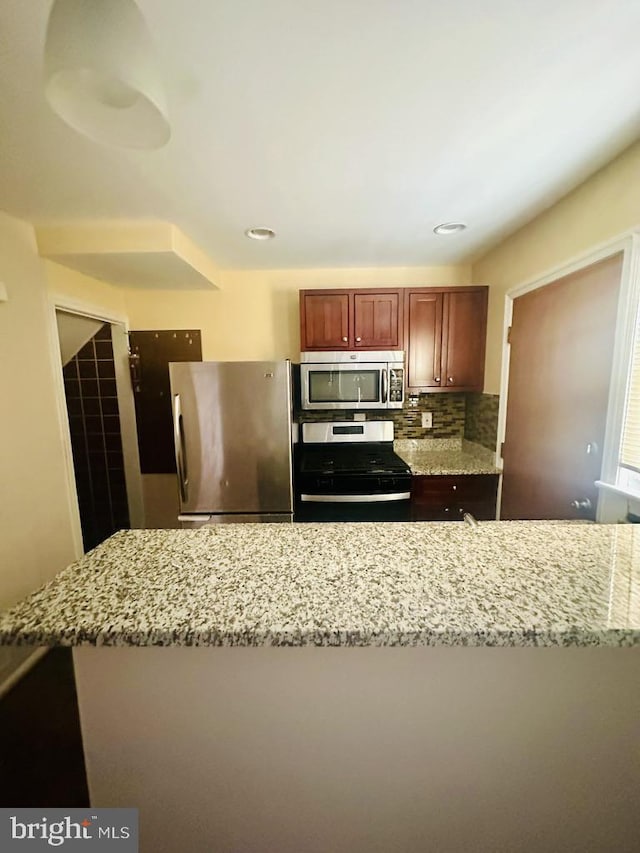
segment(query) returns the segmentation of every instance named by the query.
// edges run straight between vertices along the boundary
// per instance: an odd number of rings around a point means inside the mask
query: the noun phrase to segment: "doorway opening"
[[[118,324],[56,308],[56,317],[62,362],[63,381],[76,492],[84,552],[90,550],[120,529],[142,526],[136,492],[141,491],[135,427],[126,416],[126,408],[133,408],[131,387],[128,375],[126,331]],[[127,407],[127,397],[131,397],[131,405]],[[129,435],[133,426],[133,440]]]

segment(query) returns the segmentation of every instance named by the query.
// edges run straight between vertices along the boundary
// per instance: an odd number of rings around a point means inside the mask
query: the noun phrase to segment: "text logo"
[[[56,849],[75,851],[94,850],[117,853],[138,853],[138,809],[105,808],[101,809],[43,809],[22,808],[18,809],[0,809],[0,853],[19,851],[26,853]]]

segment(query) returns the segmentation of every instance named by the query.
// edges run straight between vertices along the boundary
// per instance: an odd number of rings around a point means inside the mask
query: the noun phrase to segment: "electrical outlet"
[[[429,429],[433,428],[432,412],[421,412],[421,422],[422,428]]]

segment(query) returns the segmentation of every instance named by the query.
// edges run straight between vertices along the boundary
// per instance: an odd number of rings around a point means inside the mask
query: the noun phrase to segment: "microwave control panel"
[[[403,403],[404,370],[401,368],[391,368],[389,371],[389,403]]]

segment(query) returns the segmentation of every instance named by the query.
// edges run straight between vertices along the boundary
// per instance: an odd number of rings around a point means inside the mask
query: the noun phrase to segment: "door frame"
[[[72,537],[75,559],[79,559],[85,554],[84,550],[70,433],[62,366],[62,358],[56,316],[57,310],[86,317],[121,327],[124,333],[129,333],[129,322],[126,315],[95,304],[57,294],[50,294],[48,300],[49,348],[50,352],[59,428],[65,471],[65,496],[72,528]],[[137,482],[134,486],[133,504],[142,506],[142,488],[138,461]],[[126,471],[128,501],[131,508],[132,496],[129,491],[130,479]],[[118,395],[120,399],[120,383],[118,383]],[[133,391],[130,398],[133,407]]]
[[[615,482],[627,396],[629,368],[640,301],[640,229],[632,229],[580,254],[536,277],[509,289],[505,294],[502,349],[502,360],[496,454],[496,465],[503,469],[502,445],[505,440],[511,345],[507,339],[512,321],[514,300],[519,297],[596,263],[618,253],[623,253],[623,261],[614,340],[614,346],[602,461],[601,479],[611,484]],[[606,515],[605,501],[600,490],[595,521],[611,521]],[[501,476],[498,489],[496,518],[501,518],[502,480]]]

